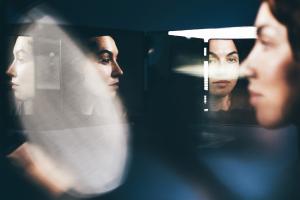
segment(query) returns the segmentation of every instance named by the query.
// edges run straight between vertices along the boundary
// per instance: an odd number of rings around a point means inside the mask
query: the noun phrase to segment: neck
[[[222,110],[223,111],[227,111],[229,110],[231,105],[231,101],[229,95],[223,96],[225,97],[220,97],[211,95],[209,101],[209,109],[212,111],[218,111]]]

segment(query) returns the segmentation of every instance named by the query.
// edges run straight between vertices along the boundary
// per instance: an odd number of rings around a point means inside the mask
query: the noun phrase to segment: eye
[[[97,61],[98,63],[103,65],[107,65],[111,64],[111,63],[113,60],[111,56],[112,55],[110,55],[106,53],[98,55]]]
[[[214,57],[209,57],[209,63],[212,64],[218,63],[218,59]]]
[[[22,58],[17,58],[16,61],[20,62],[24,62],[25,60]]]
[[[230,63],[238,63],[239,61],[240,60],[236,57],[229,57],[228,59],[227,57],[227,62]]]
[[[19,54],[15,56],[15,61],[19,63],[24,63],[25,61],[25,56],[21,54]]]
[[[97,61],[100,63],[106,65],[110,63],[111,61],[111,59],[109,58],[101,58]]]
[[[21,64],[25,63],[25,59],[20,57],[16,57],[14,60],[14,62]]]
[[[261,38],[257,41],[259,41],[263,48],[263,50],[268,51],[269,50],[274,46],[273,43],[268,40],[266,40]]]

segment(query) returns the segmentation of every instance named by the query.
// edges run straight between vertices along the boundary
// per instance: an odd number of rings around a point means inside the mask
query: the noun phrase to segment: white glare
[[[126,167],[129,146],[128,142],[129,136],[124,110],[118,97],[112,95],[111,90],[103,79],[96,67],[80,46],[57,25],[48,30],[43,24],[36,23],[27,29],[26,34],[33,38],[34,58],[34,71],[25,77],[32,80],[36,91],[30,98],[22,99],[22,105],[29,101],[32,108],[30,113],[21,113],[22,124],[24,128],[24,133],[28,138],[32,147],[30,152],[42,175],[66,191],[79,196],[92,196],[113,190],[121,184]],[[55,21],[49,16],[43,16],[48,21]],[[22,88],[18,85],[15,89],[15,93]]]
[[[239,39],[251,39],[256,38],[256,27],[250,26],[248,27],[236,27],[224,28],[204,29],[187,30],[175,31],[170,31],[169,30],[168,35],[176,36],[180,36],[188,38],[197,38],[204,39],[205,42],[208,42],[210,38],[211,39]]]

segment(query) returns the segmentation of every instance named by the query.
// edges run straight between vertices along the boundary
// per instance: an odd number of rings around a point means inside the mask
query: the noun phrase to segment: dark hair
[[[300,70],[299,66],[300,60],[300,0],[287,0],[289,1],[281,0],[262,0],[269,4],[272,13],[278,21],[287,27],[288,35],[288,39],[291,46],[294,58],[294,61],[291,66],[288,67],[287,79],[291,88],[295,91],[299,91],[299,82]],[[291,117],[294,123],[298,126],[300,125],[299,116],[299,112],[297,112],[300,108],[299,99],[300,101],[300,96],[298,92],[294,92],[294,97],[293,103],[292,101],[294,112],[291,112]],[[294,102],[298,102],[295,105]]]
[[[300,60],[300,0],[287,0],[289,1],[283,0],[263,0],[269,4],[272,14],[274,15],[277,20],[287,27],[288,31],[288,37],[293,53],[295,59],[298,63]]]

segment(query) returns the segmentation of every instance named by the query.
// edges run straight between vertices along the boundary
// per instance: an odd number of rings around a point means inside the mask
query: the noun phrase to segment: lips
[[[218,87],[223,88],[227,86],[229,83],[230,85],[230,81],[224,80],[221,80],[217,81],[213,81],[212,83]]]
[[[118,81],[114,82],[108,85],[111,87],[116,90],[117,89],[119,88],[119,82]]]
[[[254,106],[257,105],[263,96],[262,94],[254,90],[249,88],[250,98],[250,104]]]
[[[219,81],[214,81],[213,84],[229,84],[231,82],[226,80],[221,80]]]
[[[19,85],[13,82],[10,82],[10,85],[12,89],[14,89]]]

